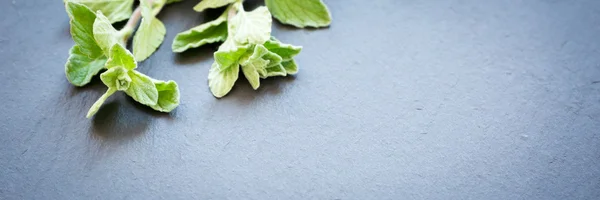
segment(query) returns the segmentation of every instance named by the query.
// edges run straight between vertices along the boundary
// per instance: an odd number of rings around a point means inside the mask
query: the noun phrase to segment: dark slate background
[[[122,94],[111,97],[93,119],[84,118],[88,109],[106,88],[97,80],[82,89],[71,86],[64,77],[64,66],[71,46],[68,19],[60,0],[1,0],[0,5],[0,199],[413,199],[600,199],[600,0],[377,0],[326,0],[334,17],[330,29],[297,29],[275,23],[273,35],[286,42],[305,46],[297,60],[302,70],[295,77],[266,79],[255,92],[243,77],[230,94],[221,100],[212,97],[207,85],[207,75],[216,45],[203,47],[181,54],[171,53],[170,45],[176,34],[214,17],[219,12],[197,13],[190,8],[198,1],[190,0],[166,7],[159,17],[167,26],[166,41],[150,59],[140,64],[139,70],[155,78],[177,80],[182,94],[180,107],[170,114],[162,114],[140,105]]]

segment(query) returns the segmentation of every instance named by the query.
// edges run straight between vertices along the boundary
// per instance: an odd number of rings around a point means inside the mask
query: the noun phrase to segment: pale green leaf
[[[142,20],[140,26],[135,35],[133,41],[133,53],[136,61],[140,62],[148,58],[160,46],[164,39],[166,33],[166,29],[163,23],[155,17],[150,6],[145,1],[141,1],[143,19]]]
[[[282,62],[282,58],[278,55],[265,49],[266,53],[262,56],[262,58],[269,61],[269,64],[265,67],[267,68],[272,67],[278,65]],[[266,48],[261,45],[262,46],[257,46],[257,48]]]
[[[116,88],[108,88],[108,89],[92,106],[89,110],[86,117],[89,118],[96,114],[97,113],[99,109],[106,100],[106,99],[117,91]]]
[[[269,41],[265,42],[264,46],[271,52],[275,53],[281,57],[283,61],[287,61],[293,59],[293,57],[297,55],[301,52],[302,48],[301,46],[294,46],[289,44],[285,44],[280,42],[274,38],[272,37]]]
[[[74,41],[78,47],[78,54],[82,54],[87,56],[93,58],[99,57],[99,55],[103,54],[102,51],[95,41],[93,31],[94,22],[96,18],[96,14],[84,5],[70,2],[66,2],[65,6],[69,17],[70,17],[70,32]]]
[[[258,89],[260,86],[260,75],[258,71],[259,66],[255,65],[258,62],[254,62],[246,65],[242,65],[242,71],[244,75],[248,81],[251,85],[254,90]]]
[[[79,3],[85,5],[95,12],[99,10],[103,12],[111,23],[122,21],[129,18],[132,14],[132,9],[134,0],[65,0],[67,1]]]
[[[100,75],[100,77],[102,81],[107,87],[111,88],[115,88],[120,91],[125,91],[130,87],[132,80],[129,76],[128,74],[128,70],[122,67],[114,67],[109,69],[105,72]]]
[[[212,93],[215,97],[220,98],[224,96],[231,91],[235,83],[238,78],[239,72],[239,66],[231,67],[224,70],[220,70],[220,68],[216,62],[214,62],[209,72],[208,79],[209,87]]]
[[[180,2],[183,0],[167,0],[166,3],[166,4],[177,3],[175,2]]]
[[[276,76],[285,76],[287,75],[286,71],[282,65],[280,64],[274,66],[267,68],[266,67],[267,72],[267,76],[269,77]]]
[[[165,112],[169,112],[176,108],[179,104],[179,91],[177,83],[173,81],[166,81],[168,82],[158,80],[154,80],[155,86],[158,92],[158,97],[157,104],[149,106],[158,111]]]
[[[188,49],[193,48],[199,47],[206,44],[224,41],[227,37],[227,27],[226,18],[223,14],[223,16],[216,19],[210,22],[202,24],[184,32],[179,33],[175,38],[172,45],[173,52],[182,52]]]
[[[204,11],[206,9],[213,8],[217,8],[222,7],[235,2],[236,0],[202,0],[201,2],[197,4],[194,8],[195,11],[200,12]]]
[[[298,67],[295,61],[296,60],[288,60],[290,61],[285,61],[280,64],[284,67],[284,68],[287,74],[288,74],[292,75],[297,73],[298,71]]]
[[[266,7],[262,6],[250,12],[247,12],[243,10],[238,10],[238,13],[232,18],[228,21],[229,29],[232,33],[230,34],[233,38],[236,43],[241,44],[262,44],[267,41],[270,37],[272,20],[271,15]]]
[[[107,59],[103,54],[99,54],[95,57],[91,58],[81,53],[80,46],[76,45],[71,48],[69,57],[67,62],[65,66],[65,70],[66,76],[69,82],[77,86],[81,86],[85,85],[90,82],[93,76],[99,73],[99,71],[103,69]]]
[[[267,72],[265,68],[266,68],[270,61],[262,58],[265,54],[269,53],[267,49],[261,45],[256,45],[252,54],[248,56],[245,56],[239,60],[241,60],[240,64],[242,65],[242,70],[246,78],[250,83],[252,87],[256,90],[260,85],[260,79],[262,76],[266,76]]]
[[[248,46],[239,46],[239,47],[233,50],[229,51],[218,51],[214,53],[215,61],[220,69],[220,70],[224,70],[229,68],[232,67],[236,67],[239,65],[239,61],[242,56],[248,51]]]
[[[131,52],[126,49],[120,44],[116,43],[118,44],[114,44],[110,51],[110,57],[107,62],[106,64],[106,68],[109,69],[115,67],[122,67],[128,70],[132,70],[136,68],[137,64]]]
[[[106,56],[110,56],[110,50],[114,44],[118,44],[118,32],[112,25],[109,20],[105,17],[101,11],[96,12],[96,19],[93,25],[93,32],[95,40],[97,44],[103,51]]]
[[[134,70],[129,70],[128,74],[131,79],[131,83],[129,87],[125,92],[135,100],[140,103],[148,106],[152,106],[157,104],[158,98],[158,91],[151,78]]]
[[[331,16],[327,7],[321,0],[265,0],[265,2],[270,11],[271,11],[272,15],[282,23],[292,25],[300,28],[309,27],[325,27],[331,24]]]

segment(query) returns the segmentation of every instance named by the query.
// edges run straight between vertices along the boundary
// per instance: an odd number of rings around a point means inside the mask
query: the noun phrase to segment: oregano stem
[[[142,17],[141,12],[142,14],[142,10],[141,5],[137,5],[139,6],[133,11],[131,16],[124,27],[120,30],[119,31],[120,36],[122,40],[122,44],[126,45],[136,27],[137,27]],[[164,5],[154,11],[157,13],[160,12],[160,11]],[[152,5],[154,0],[147,0],[148,4]],[[142,1],[144,0],[139,0]]]

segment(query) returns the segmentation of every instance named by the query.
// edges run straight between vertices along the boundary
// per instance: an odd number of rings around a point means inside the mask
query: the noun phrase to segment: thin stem
[[[124,27],[120,30],[119,31],[120,37],[122,40],[122,44],[126,45],[128,40],[129,40],[133,33],[133,32],[138,25],[142,17],[142,7],[140,4],[133,12],[131,16]],[[154,13],[152,14],[157,15],[164,6],[165,5],[161,5],[160,7],[155,10],[153,9]],[[150,7],[154,7],[152,5],[154,1],[155,0],[146,0]],[[145,0],[141,0],[139,1],[143,1]]]

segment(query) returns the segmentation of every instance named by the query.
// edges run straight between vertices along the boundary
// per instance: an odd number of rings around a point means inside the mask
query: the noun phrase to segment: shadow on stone
[[[105,103],[92,119],[92,123],[91,132],[93,137],[106,142],[115,141],[131,140],[145,133],[148,129],[148,127],[152,121],[150,116],[144,113],[139,112],[137,109],[125,103],[124,104],[121,97],[110,102]]]

